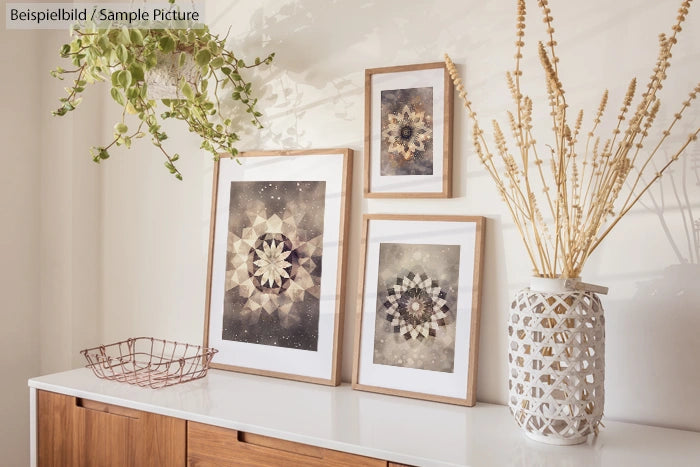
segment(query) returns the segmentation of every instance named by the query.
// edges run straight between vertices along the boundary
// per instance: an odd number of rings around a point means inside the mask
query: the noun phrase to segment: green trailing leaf
[[[143,58],[143,60],[145,64],[147,70],[151,69],[157,65],[157,57],[154,51],[150,53],[144,53]]]
[[[181,90],[182,94],[188,99],[190,99],[190,100],[194,98],[194,93],[189,83],[186,82],[182,85]]]
[[[121,107],[125,105],[125,101],[124,97],[120,91],[116,87],[112,87],[110,91],[110,93],[114,101],[118,103]]]
[[[145,71],[143,65],[137,62],[133,62],[129,67],[129,71],[134,82],[143,81],[145,80]]]
[[[112,44],[106,36],[101,36],[96,42],[98,47],[99,47],[102,55],[108,55],[112,48]]]
[[[117,80],[120,87],[124,89],[128,88],[132,82],[132,80],[131,73],[127,70],[119,70]]]
[[[138,46],[142,46],[143,44],[143,36],[142,32],[138,29],[134,28],[130,29],[129,28],[130,39],[131,43]]]
[[[128,58],[128,52],[125,45],[121,44],[116,48],[115,52],[117,57],[119,61],[123,63],[127,62]]]
[[[130,44],[131,42],[131,35],[128,28],[126,26],[122,26],[121,31],[121,35],[120,39],[122,44]]]
[[[109,36],[111,41],[116,44],[126,45],[130,44],[130,37],[128,33],[124,34],[124,28],[119,28],[121,29],[116,29],[111,31]]]
[[[159,41],[159,48],[161,52],[166,53],[171,53],[175,48],[175,42],[173,38],[169,36],[163,36]]]
[[[224,59],[221,57],[216,57],[211,61],[209,65],[212,69],[216,69],[221,68],[224,63]]]
[[[202,67],[208,64],[211,57],[211,53],[206,49],[201,49],[203,50],[199,50],[195,56],[195,62],[201,67]]]
[[[128,126],[122,122],[118,122],[120,123],[115,124],[114,128],[116,133],[123,134],[127,132],[128,130]]]

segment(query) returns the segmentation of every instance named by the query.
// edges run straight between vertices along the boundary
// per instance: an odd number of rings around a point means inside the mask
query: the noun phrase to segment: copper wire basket
[[[105,379],[137,385],[143,387],[160,388],[202,378],[206,375],[211,361],[217,349],[146,337],[139,337],[80,351],[88,363],[86,367],[91,368],[97,377]]]

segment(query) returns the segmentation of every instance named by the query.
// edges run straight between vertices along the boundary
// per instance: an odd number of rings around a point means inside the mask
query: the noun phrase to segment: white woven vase
[[[566,445],[582,443],[589,434],[596,434],[603,414],[604,396],[604,322],[603,309],[597,295],[592,292],[566,289],[563,279],[532,278],[531,287],[518,292],[512,304],[508,323],[509,343],[509,407],[517,422],[531,439],[551,444]]]

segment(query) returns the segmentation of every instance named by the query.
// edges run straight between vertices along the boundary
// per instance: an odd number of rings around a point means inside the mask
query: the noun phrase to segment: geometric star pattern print
[[[405,160],[409,160],[417,156],[418,152],[426,150],[425,143],[431,140],[432,136],[432,131],[429,118],[426,118],[425,112],[412,111],[406,104],[401,111],[396,113],[390,113],[387,118],[387,123],[382,133],[382,137],[386,139],[388,146],[388,151],[397,155]]]
[[[277,311],[282,326],[288,328],[298,323],[300,319],[294,311],[294,304],[305,300],[306,293],[320,299],[320,280],[323,234],[310,239],[308,232],[297,226],[304,216],[304,210],[289,206],[280,217],[277,213],[267,217],[264,206],[254,203],[245,212],[249,227],[243,228],[240,236],[230,231],[228,241],[228,250],[231,254],[227,265],[225,291],[238,288],[238,294],[246,300],[242,308],[237,311],[249,324],[257,323],[262,313],[269,315]]]
[[[432,279],[426,274],[422,273],[417,275],[410,271],[407,275],[397,277],[396,283],[387,290],[388,300],[383,304],[386,314],[386,319],[390,322],[394,332],[399,333],[407,340],[414,339],[421,341],[426,338],[436,336],[438,328],[446,325],[445,319],[449,310],[446,300],[446,292],[440,288],[437,281]]]

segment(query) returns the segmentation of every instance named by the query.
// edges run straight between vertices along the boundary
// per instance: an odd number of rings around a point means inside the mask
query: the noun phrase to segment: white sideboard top
[[[349,385],[330,387],[210,369],[207,378],[157,390],[97,379],[88,368],[70,371],[29,379],[30,387],[263,435],[418,466],[583,466],[700,466],[700,433],[602,420],[605,425],[597,439],[590,438],[588,444],[565,447],[546,445],[527,439],[517,426],[505,406],[480,403],[470,408],[351,390]]]

